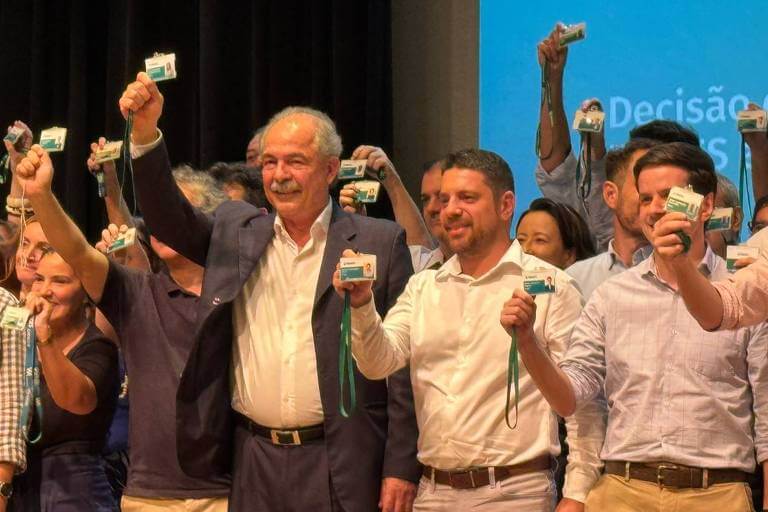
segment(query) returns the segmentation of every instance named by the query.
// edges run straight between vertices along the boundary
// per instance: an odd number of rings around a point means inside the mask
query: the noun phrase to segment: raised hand
[[[53,174],[53,165],[47,152],[40,145],[36,144],[32,146],[27,154],[16,167],[15,174],[26,195],[32,196],[50,191]]]
[[[119,101],[119,106],[122,116],[127,119],[129,112],[133,112],[133,120],[132,141],[137,144],[149,144],[157,138],[157,125],[162,112],[164,99],[155,82],[144,72],[139,72],[136,80],[127,86]]]
[[[346,291],[350,292],[350,302],[353,307],[359,307],[368,303],[372,297],[372,291],[373,281],[343,282],[340,279],[340,273],[338,263],[333,276],[333,285],[339,296],[344,297]],[[349,249],[345,249],[341,257],[354,257],[358,255],[355,252]]]
[[[560,34],[564,29],[562,24],[558,23],[548,37],[539,43],[537,47],[537,53],[539,65],[542,66],[546,64],[549,77],[554,78],[562,77],[567,60],[568,47],[559,47]]]
[[[536,305],[533,297],[527,293],[521,290],[515,290],[512,296],[502,307],[500,318],[500,323],[511,336],[516,331],[519,343],[529,342],[535,340],[533,328],[535,322],[536,312]]]

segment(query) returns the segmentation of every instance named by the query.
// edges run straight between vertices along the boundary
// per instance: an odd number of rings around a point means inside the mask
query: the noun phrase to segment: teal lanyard
[[[548,79],[546,68],[546,60],[541,67],[541,88],[542,94],[541,107],[546,103],[550,124],[550,129],[554,134],[554,116],[552,107],[551,88]],[[535,150],[537,156],[540,160],[547,158],[551,155],[553,148],[551,144],[549,152],[545,155],[542,155],[541,150],[541,124],[540,119],[537,128]]]
[[[354,370],[354,364],[351,352],[351,309],[350,294],[346,290],[344,298],[344,307],[342,315],[341,332],[339,352],[339,375],[340,397],[339,407],[340,413],[344,418],[348,418],[356,407],[356,396]],[[349,389],[349,411],[345,406],[345,383]]]
[[[511,342],[508,359],[506,396],[505,415],[505,419],[507,426],[511,429],[515,429],[518,421],[519,391],[519,366],[517,346],[517,340],[516,331],[512,332]],[[514,424],[510,424],[509,418],[510,406],[510,400],[511,388],[514,383],[515,396],[514,400],[515,418]]]
[[[42,431],[43,413],[40,389],[40,371],[37,359],[36,334],[34,327],[34,317],[30,317],[26,326],[24,371],[23,392],[23,402],[20,420],[21,429],[25,438],[30,444],[34,444],[40,441],[42,436]],[[33,439],[30,434],[32,426],[32,412],[33,408],[38,420],[38,433]]]
[[[580,150],[577,161],[576,174],[576,181],[577,191],[580,199],[585,208],[585,211],[589,212],[588,203],[587,199],[591,192],[592,180],[592,175],[591,162],[592,158],[591,145],[591,134],[588,132],[581,133]],[[582,167],[584,170],[584,175],[582,178]]]
[[[739,203],[744,210],[745,215],[749,218],[752,213],[752,208],[751,199],[749,191],[749,179],[746,162],[746,143],[743,134],[741,138],[740,152],[739,175]]]

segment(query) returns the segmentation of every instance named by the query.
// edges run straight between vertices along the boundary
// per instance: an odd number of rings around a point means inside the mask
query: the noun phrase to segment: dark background
[[[103,135],[114,141],[122,137],[124,123],[116,104],[123,90],[144,67],[144,59],[156,52],[176,52],[178,79],[158,84],[166,99],[160,126],[165,136],[173,164],[188,163],[199,169],[217,161],[243,160],[251,134],[281,108],[294,104],[308,105],[326,111],[336,122],[344,143],[345,157],[360,143],[379,145],[389,152],[392,146],[391,9],[387,0],[284,0],[241,2],[199,1],[112,1],[108,2],[0,0],[0,32],[4,41],[0,48],[0,127],[19,119],[29,123],[38,142],[40,130],[56,125],[68,128],[65,151],[52,155],[56,169],[54,190],[64,206],[93,242],[105,223],[103,203],[98,197],[96,183],[85,167],[90,142]],[[4,204],[7,183],[0,201]],[[385,213],[387,204],[378,205]]]

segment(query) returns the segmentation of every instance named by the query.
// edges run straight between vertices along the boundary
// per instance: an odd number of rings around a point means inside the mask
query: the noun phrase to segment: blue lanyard
[[[40,371],[37,358],[36,335],[34,325],[34,317],[30,317],[25,328],[25,348],[23,394],[23,403],[20,421],[21,428],[25,438],[30,444],[34,444],[40,441],[42,436],[42,427],[43,413],[40,386]],[[31,438],[30,433],[32,425],[32,410],[33,406],[38,419],[38,431],[35,437]]]

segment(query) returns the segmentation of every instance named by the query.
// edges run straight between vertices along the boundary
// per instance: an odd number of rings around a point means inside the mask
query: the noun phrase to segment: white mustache
[[[270,185],[270,191],[277,193],[290,193],[297,192],[301,191],[301,187],[297,182],[293,180],[279,182],[274,180]]]

